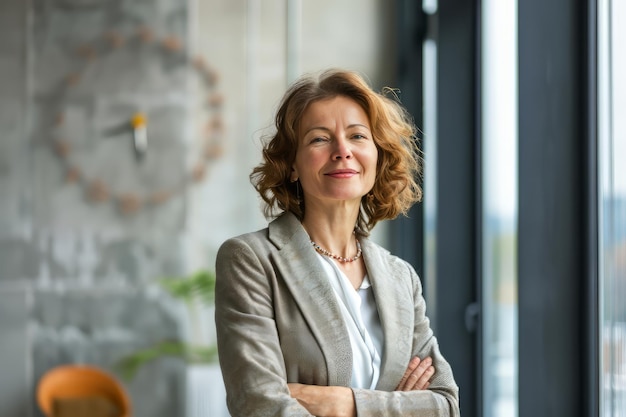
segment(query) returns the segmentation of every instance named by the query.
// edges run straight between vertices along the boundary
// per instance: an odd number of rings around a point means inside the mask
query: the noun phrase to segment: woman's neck
[[[302,223],[310,238],[313,242],[330,252],[339,256],[350,257],[354,256],[356,252],[356,238],[354,231],[358,215],[358,209],[341,207],[335,210],[318,210],[307,208]]]

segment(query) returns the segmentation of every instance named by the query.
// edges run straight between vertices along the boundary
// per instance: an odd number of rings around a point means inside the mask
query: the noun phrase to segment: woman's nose
[[[333,159],[339,160],[342,159],[349,159],[353,156],[349,145],[347,141],[343,139],[340,139],[335,142],[336,146],[333,155]]]

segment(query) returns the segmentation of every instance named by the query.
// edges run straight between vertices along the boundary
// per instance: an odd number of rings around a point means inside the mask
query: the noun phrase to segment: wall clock
[[[156,210],[176,199],[182,199],[189,188],[202,181],[223,150],[224,126],[222,118],[223,96],[219,89],[219,72],[205,58],[193,55],[186,43],[184,33],[170,15],[180,15],[179,9],[162,18],[140,19],[137,14],[127,13],[125,18],[109,27],[101,23],[97,30],[87,27],[73,36],[65,34],[56,49],[57,58],[62,55],[66,63],[50,67],[56,74],[56,79],[39,70],[37,77],[40,85],[34,121],[35,143],[40,153],[44,148],[58,169],[42,170],[42,188],[54,187],[54,179],[58,184],[58,191],[66,194],[57,205],[72,211],[78,203],[84,208],[101,212],[106,210],[124,217],[138,216],[149,210]],[[48,54],[42,54],[40,65],[56,61]],[[150,27],[150,20],[161,22]]]

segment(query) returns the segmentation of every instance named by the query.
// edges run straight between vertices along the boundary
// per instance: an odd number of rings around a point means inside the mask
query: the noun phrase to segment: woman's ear
[[[292,166],[292,169],[290,177],[290,181],[293,182],[297,181],[299,178],[299,177],[295,168],[295,167]]]

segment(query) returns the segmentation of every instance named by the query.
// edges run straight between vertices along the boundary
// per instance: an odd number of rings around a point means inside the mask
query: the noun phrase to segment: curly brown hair
[[[357,72],[333,69],[322,72],[319,76],[305,75],[291,85],[284,95],[275,118],[276,133],[266,138],[263,148],[263,162],[254,168],[250,176],[251,182],[265,203],[264,215],[269,218],[286,211],[290,211],[302,220],[305,207],[298,194],[298,183],[289,181],[298,146],[299,124],[303,114],[311,103],[340,96],[352,99],[363,108],[369,119],[374,142],[378,150],[377,173],[375,183],[371,191],[361,199],[361,208],[356,227],[366,234],[381,220],[392,219],[407,212],[414,203],[421,200],[422,192],[418,179],[421,174],[421,157],[416,141],[416,128],[409,114],[398,102],[394,90],[385,87],[382,94],[374,92]]]

